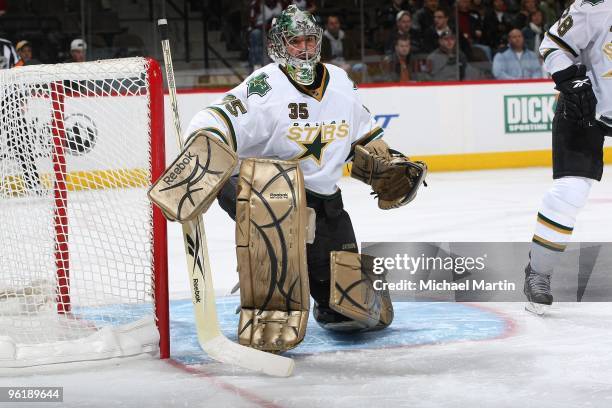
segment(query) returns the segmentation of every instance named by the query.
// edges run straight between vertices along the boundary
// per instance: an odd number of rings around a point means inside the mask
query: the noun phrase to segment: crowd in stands
[[[215,12],[210,14],[218,17],[217,29],[221,31],[228,51],[241,51],[250,68],[254,70],[270,62],[266,50],[266,34],[274,17],[291,3],[315,13],[324,31],[321,50],[322,61],[340,66],[358,81],[442,81],[480,79],[517,79],[546,77],[538,49],[547,28],[556,21],[570,0],[367,0],[362,14],[359,0],[244,0],[214,3]],[[27,37],[1,39],[0,67],[6,68],[43,62],[76,62],[85,60],[87,44],[76,35],[63,41],[63,50],[55,51],[56,59],[44,58],[42,47],[36,47],[37,42]],[[2,22],[7,10],[4,0],[0,0],[0,37],[4,37]],[[113,41],[130,35],[123,32],[114,34]],[[136,47],[136,52],[145,51]]]
[[[293,3],[304,9],[317,12],[324,30],[322,60],[342,67],[355,77],[362,77],[365,72],[372,81],[440,81],[495,78],[500,79],[546,78],[538,48],[546,29],[556,21],[567,4],[561,0],[391,0],[366,2],[366,21],[356,21],[355,10],[359,2],[251,0],[249,26],[249,59],[253,70],[266,63],[263,34],[283,8]],[[361,48],[361,28],[363,28],[364,44]],[[342,7],[337,3],[347,3]]]

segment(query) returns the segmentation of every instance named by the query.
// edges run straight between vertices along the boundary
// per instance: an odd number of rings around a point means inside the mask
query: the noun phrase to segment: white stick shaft
[[[285,377],[291,375],[294,368],[294,363],[292,359],[267,353],[239,345],[228,340],[221,332],[217,316],[213,282],[207,247],[203,218],[199,216],[195,220],[182,224],[182,229],[187,260],[188,271],[194,309],[195,321],[199,342],[203,350],[212,358],[223,363],[232,364],[248,369],[270,375]],[[158,20],[160,30],[161,40],[175,131],[179,150],[183,150],[183,142],[178,107],[168,32],[166,20]]]
[[[183,147],[183,143],[180,117],[178,109],[178,103],[176,91],[176,85],[172,60],[170,45],[167,28],[167,21],[164,19],[160,19],[158,23],[162,37],[161,43],[168,88],[172,113],[172,117],[178,144],[180,151]]]

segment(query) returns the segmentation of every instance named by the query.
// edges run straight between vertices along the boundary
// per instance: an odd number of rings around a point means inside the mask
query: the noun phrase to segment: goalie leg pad
[[[294,348],[304,339],[308,319],[310,295],[306,258],[307,211],[303,176],[297,162],[265,159],[245,159],[241,165],[237,191],[236,216],[236,240],[240,286],[241,308],[238,335],[240,344],[267,351],[279,352]]]
[[[350,319],[350,322],[342,322],[338,325],[338,329],[344,331],[351,330],[360,331],[381,329],[390,325],[393,319],[393,308],[388,290],[384,289],[378,290],[374,288],[374,281],[385,282],[385,274],[374,274],[373,269],[373,257],[345,251],[335,251],[330,254],[331,258],[331,269],[330,308],[336,312]],[[325,327],[334,330],[334,325],[329,325]]]
[[[153,184],[148,193],[149,198],[161,209],[166,218],[172,221],[185,222],[190,221],[208,209],[225,183],[229,178],[237,163],[237,156],[227,145],[205,131],[200,131],[191,138],[175,161],[169,166],[161,177]]]

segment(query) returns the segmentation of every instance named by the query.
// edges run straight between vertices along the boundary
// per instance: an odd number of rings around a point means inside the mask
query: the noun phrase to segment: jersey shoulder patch
[[[262,72],[254,76],[249,79],[246,84],[247,88],[247,98],[253,95],[257,95],[263,98],[272,88],[268,80],[268,73]]]

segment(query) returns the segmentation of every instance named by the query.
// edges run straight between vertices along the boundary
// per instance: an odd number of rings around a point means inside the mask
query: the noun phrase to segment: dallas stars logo
[[[307,159],[311,157],[320,167],[321,163],[321,159],[323,155],[323,152],[327,146],[332,142],[330,141],[322,141],[321,129],[320,126],[315,138],[310,142],[298,141],[294,141],[299,144],[303,151],[292,160],[303,160]]]
[[[247,83],[247,98],[254,94],[258,95],[261,97],[265,96],[271,89],[271,87],[267,81],[268,76],[266,73],[262,73],[250,79]]]

